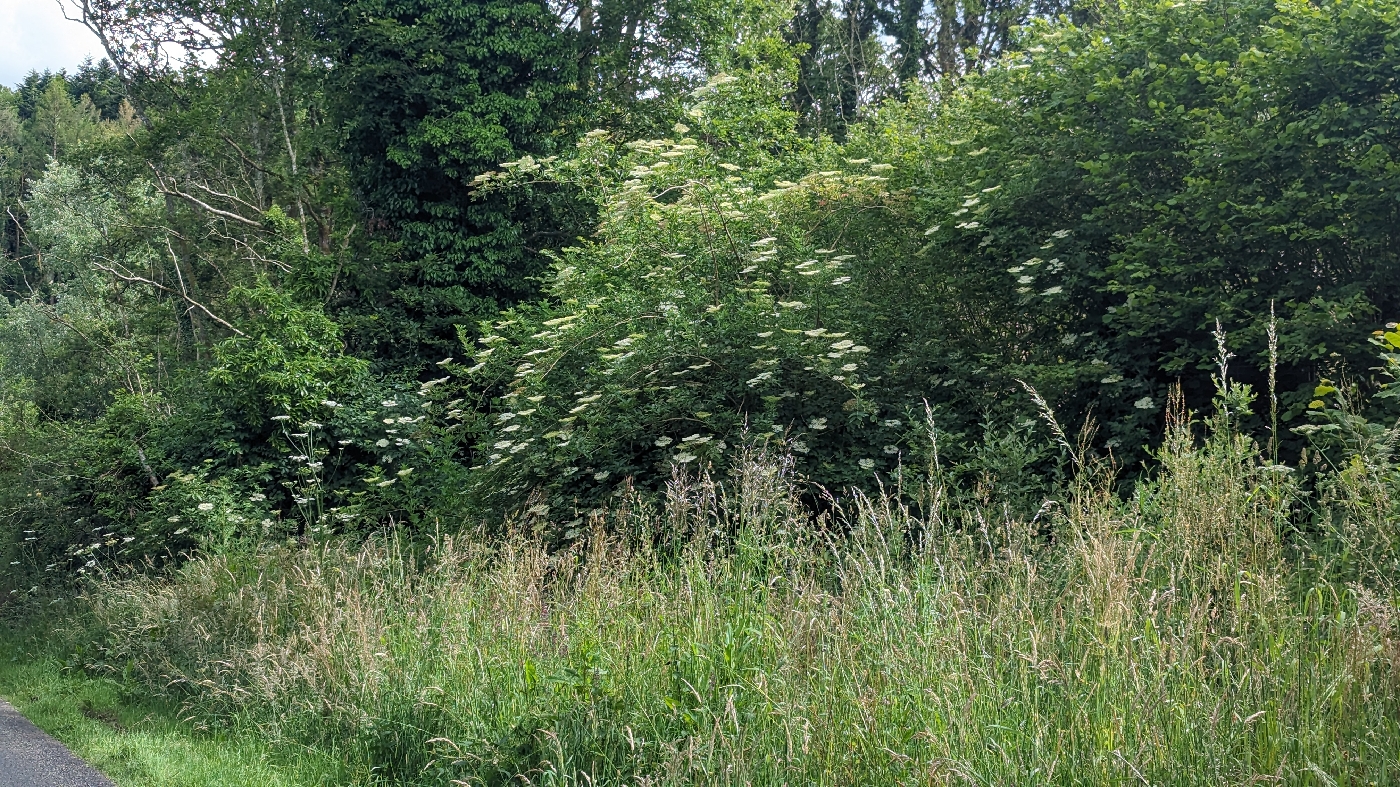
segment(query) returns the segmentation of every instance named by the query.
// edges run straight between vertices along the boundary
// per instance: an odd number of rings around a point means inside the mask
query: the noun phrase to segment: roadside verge
[[[255,736],[238,732],[197,731],[180,721],[177,707],[129,693],[115,680],[90,676],[65,667],[59,659],[46,652],[33,633],[21,634],[0,627],[0,697],[8,701],[23,715],[121,787],[304,787],[339,783],[332,765],[323,757],[310,757],[291,765],[275,755]]]

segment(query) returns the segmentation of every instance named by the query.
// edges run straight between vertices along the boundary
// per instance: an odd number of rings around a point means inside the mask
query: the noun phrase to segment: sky
[[[103,55],[101,45],[91,33],[80,24],[65,20],[57,0],[0,0],[0,85],[13,87],[31,70],[57,70],[62,68],[73,71],[88,54],[99,60]]]

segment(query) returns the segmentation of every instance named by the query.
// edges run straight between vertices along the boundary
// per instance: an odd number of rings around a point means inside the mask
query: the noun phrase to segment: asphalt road
[[[114,787],[113,783],[70,752],[60,743],[33,725],[7,703],[0,699],[0,787]]]

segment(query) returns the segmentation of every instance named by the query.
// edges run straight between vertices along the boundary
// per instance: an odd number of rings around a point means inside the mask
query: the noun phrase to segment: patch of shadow
[[[98,721],[108,725],[118,732],[123,731],[124,727],[121,723],[118,715],[115,711],[108,709],[102,709],[94,707],[89,700],[84,700],[79,707],[79,711],[84,717]]]

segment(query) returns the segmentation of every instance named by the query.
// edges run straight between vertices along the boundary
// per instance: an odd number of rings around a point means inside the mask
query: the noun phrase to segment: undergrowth
[[[89,664],[180,700],[202,724],[253,724],[274,742],[335,753],[362,784],[553,785],[772,784],[1389,784],[1400,778],[1400,619],[1392,577],[1341,557],[1354,533],[1393,530],[1395,515],[1372,491],[1363,506],[1319,502],[1231,426],[1228,396],[1202,435],[1175,402],[1157,476],[1126,496],[1114,490],[1106,468],[1079,454],[1077,480],[1029,521],[949,498],[936,485],[900,496],[833,498],[829,512],[813,519],[789,459],[753,452],[728,479],[676,474],[663,501],[621,503],[573,550],[550,553],[525,534],[492,543],[442,535],[425,550],[394,539],[207,557],[189,562],[173,575],[110,577],[85,594]]]

